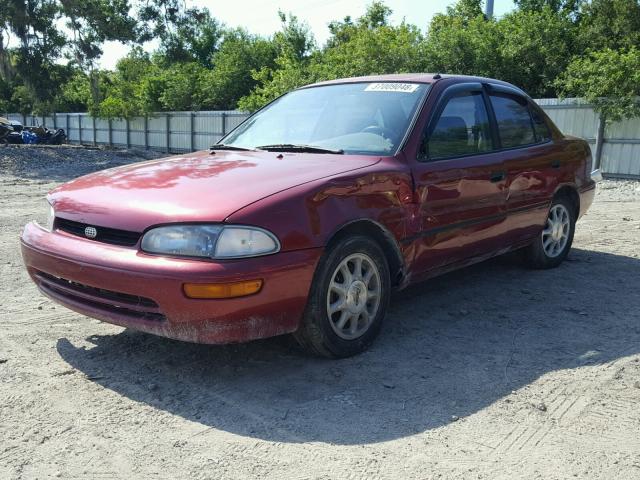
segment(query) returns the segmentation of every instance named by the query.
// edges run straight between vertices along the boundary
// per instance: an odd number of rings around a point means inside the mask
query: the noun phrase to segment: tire
[[[546,223],[542,230],[534,242],[525,249],[525,257],[528,264],[531,268],[540,269],[545,269],[554,268],[561,264],[570,251],[574,235],[576,219],[577,215],[573,203],[566,197],[556,197],[552,202],[549,211]]]
[[[330,358],[342,358],[355,355],[367,349],[379,333],[389,302],[391,286],[389,268],[385,255],[377,243],[365,236],[350,236],[340,241],[328,250],[321,259],[316,270],[303,320],[299,329],[293,336],[301,347],[309,353]]]

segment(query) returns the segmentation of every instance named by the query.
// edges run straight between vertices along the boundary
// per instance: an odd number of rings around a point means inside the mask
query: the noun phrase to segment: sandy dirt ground
[[[45,212],[43,196],[53,186],[84,173],[141,160],[141,153],[0,147],[0,479],[38,478],[349,479],[472,479],[555,478],[640,479],[640,182],[605,181],[600,185],[595,204],[578,225],[573,250],[564,265],[548,272],[523,269],[516,255],[499,258],[430,281],[394,295],[383,333],[370,351],[354,358],[336,361],[305,357],[284,338],[220,347],[187,344],[130,331],[75,314],[41,296],[24,271],[18,246],[22,225]]]

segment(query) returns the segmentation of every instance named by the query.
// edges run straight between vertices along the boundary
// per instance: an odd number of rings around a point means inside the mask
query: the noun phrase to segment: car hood
[[[205,151],[119,167],[90,174],[64,184],[50,192],[48,198],[58,217],[89,224],[133,231],[142,231],[152,225],[175,222],[222,221],[237,210],[270,195],[304,183],[373,165],[379,161],[380,157],[326,154],[218,151],[213,154]]]

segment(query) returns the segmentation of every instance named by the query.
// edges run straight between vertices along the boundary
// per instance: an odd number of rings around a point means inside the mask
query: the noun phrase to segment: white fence
[[[15,114],[5,115],[11,120],[16,120],[26,125],[44,125],[50,128],[64,128],[70,143],[93,145],[108,145],[128,148],[133,147],[177,153],[207,149],[243,121],[248,116],[245,112],[231,111],[201,111],[199,112],[165,112],[146,117],[137,117],[130,119],[118,119],[110,120],[95,118],[86,113],[56,113],[49,116],[39,116]]]
[[[43,117],[8,114],[8,118],[19,121],[26,125],[44,124],[48,127],[64,128],[71,143],[143,148],[173,152],[184,152],[206,149],[247,118],[248,113],[235,111],[203,111],[199,112],[174,112],[160,113],[153,116],[114,120],[95,119],[85,113],[59,113]],[[624,176],[640,178],[640,117],[607,125],[603,132],[600,163],[603,173],[613,176]],[[538,103],[564,133],[585,138],[590,144],[596,159],[596,140],[600,119],[591,106],[575,99],[538,99]]]
[[[640,178],[640,117],[609,124],[604,128],[602,139],[602,149],[600,161],[600,167],[603,173],[613,176]],[[591,145],[594,159],[596,158],[596,138],[600,122],[600,118],[590,105],[575,99],[539,99],[535,100],[545,111],[563,133],[581,137],[588,141]]]

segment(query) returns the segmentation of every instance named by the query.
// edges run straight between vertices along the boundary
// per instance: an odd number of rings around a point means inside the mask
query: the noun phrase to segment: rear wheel
[[[534,242],[527,248],[525,252],[528,263],[531,267],[540,269],[553,268],[559,265],[566,257],[571,247],[575,229],[576,215],[574,207],[571,201],[565,197],[558,197],[553,201],[549,211],[545,226]]]
[[[325,253],[319,264],[315,275],[303,321],[300,328],[294,335],[299,344],[306,350],[312,353],[333,358],[352,356],[365,350],[378,334],[388,305],[390,293],[390,280],[389,269],[385,256],[378,244],[367,237],[354,236],[343,239]]]

